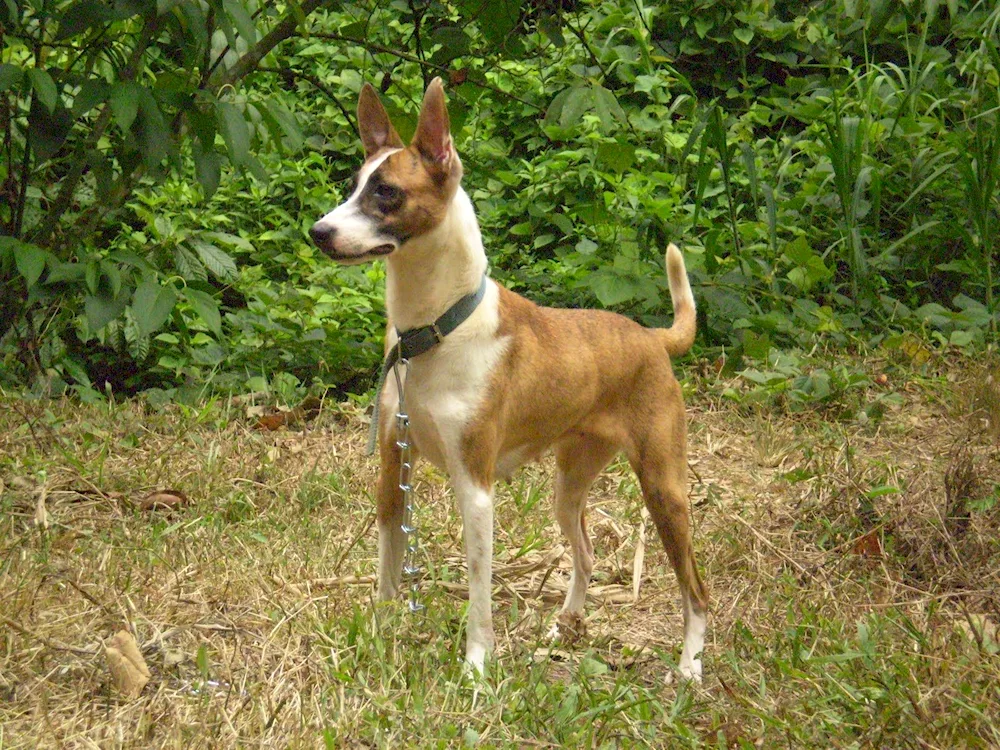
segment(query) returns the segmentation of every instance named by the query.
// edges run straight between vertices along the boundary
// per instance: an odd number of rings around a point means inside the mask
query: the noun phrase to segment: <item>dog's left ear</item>
[[[415,134],[412,141],[431,170],[442,177],[447,176],[451,169],[454,156],[450,131],[450,125],[441,77],[436,77],[427,88],[423,101]]]

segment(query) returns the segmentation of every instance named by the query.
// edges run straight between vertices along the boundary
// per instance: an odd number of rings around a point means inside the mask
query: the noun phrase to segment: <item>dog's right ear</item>
[[[404,144],[392,125],[385,109],[381,103],[375,90],[369,83],[365,83],[360,92],[357,114],[360,136],[368,159],[384,147],[403,148]]]

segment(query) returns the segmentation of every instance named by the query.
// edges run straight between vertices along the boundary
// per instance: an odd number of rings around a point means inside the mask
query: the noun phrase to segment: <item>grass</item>
[[[714,598],[702,686],[673,681],[681,630],[673,574],[651,530],[645,530],[635,479],[619,464],[597,481],[589,515],[598,561],[583,639],[551,650],[544,637],[565,589],[569,564],[549,508],[551,466],[530,467],[497,492],[495,604],[499,656],[483,685],[470,684],[461,670],[464,586],[458,513],[438,473],[425,467],[419,473],[420,522],[431,577],[421,587],[426,614],[409,616],[403,602],[374,605],[371,586],[377,552],[370,496],[376,464],[363,456],[364,417],[352,406],[328,404],[309,425],[270,433],[255,430],[244,403],[221,401],[155,410],[138,401],[92,405],[3,398],[0,407],[0,747],[345,747],[454,746],[885,747],[946,748],[1000,746],[1000,657],[997,636],[1000,559],[996,489],[1000,474],[992,426],[997,398],[982,366],[967,362],[937,365],[930,374],[888,362],[850,363],[872,375],[868,387],[844,393],[846,415],[878,397],[882,371],[903,400],[867,423],[732,396],[753,387],[742,379],[723,382],[689,364],[690,478],[697,553]],[[138,700],[125,700],[113,689],[101,643],[124,626],[135,634],[153,676]],[[174,510],[142,511],[137,502],[153,489],[181,489],[192,502]],[[631,597],[639,536],[646,540],[639,599]],[[37,524],[43,500],[48,527]]]

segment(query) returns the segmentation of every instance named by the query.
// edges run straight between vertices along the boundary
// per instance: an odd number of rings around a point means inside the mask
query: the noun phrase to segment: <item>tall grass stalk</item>
[[[990,82],[984,67],[990,62],[995,71],[1000,71],[1000,52],[995,42],[989,37],[983,37],[975,75],[976,101],[979,110],[969,118],[968,128],[962,135],[963,146],[960,150],[958,169],[964,185],[970,219],[975,231],[971,250],[981,264],[985,274],[985,291],[986,305],[991,317],[991,332],[996,335],[997,329],[994,293],[994,276],[995,250],[998,238],[996,214],[1000,206],[1000,194],[997,190],[998,171],[1000,166],[1000,96]]]
[[[833,119],[825,121],[826,131],[823,140],[826,154],[832,165],[834,186],[839,202],[842,222],[841,231],[846,250],[846,258],[850,274],[852,297],[856,302],[869,295],[870,289],[867,258],[860,229],[865,193],[871,182],[873,173],[871,166],[863,166],[866,128],[862,126],[861,118],[854,116],[844,116],[835,90],[833,100]]]

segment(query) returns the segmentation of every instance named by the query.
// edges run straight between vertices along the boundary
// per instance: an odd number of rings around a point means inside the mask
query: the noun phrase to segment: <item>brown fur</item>
[[[613,312],[543,308],[498,285],[489,310],[464,323],[466,330],[411,362],[405,376],[417,389],[407,407],[411,423],[410,439],[427,458],[459,478],[455,491],[463,516],[470,582],[468,658],[479,670],[494,641],[491,611],[492,487],[495,479],[552,448],[556,455],[555,514],[573,549],[574,570],[564,612],[580,613],[594,561],[585,518],[586,495],[593,480],[618,452],[624,452],[637,475],[647,507],[679,581],[686,623],[681,671],[698,679],[708,596],[695,564],[688,514],[686,468],[686,423],[681,391],[669,359],[687,351],[693,343],[697,321],[681,253],[671,245],[666,256],[676,321],[669,329],[647,329]],[[357,114],[368,159],[394,148],[369,179],[373,195],[362,194],[362,212],[402,240],[387,257],[387,307],[402,329],[428,324],[480,281],[486,261],[468,198],[457,193],[463,167],[452,144],[442,84],[438,78],[427,88],[414,140],[405,148],[370,86],[363,88]],[[400,454],[393,415],[395,387],[380,393],[384,409],[380,427],[381,470],[376,491],[380,540],[380,599],[390,599],[398,590],[405,537],[400,529],[404,500],[398,485]],[[337,251],[339,235],[323,219],[313,237],[322,248]],[[355,235],[380,243],[381,234],[354,229]],[[400,194],[378,195],[377,186],[395,187]]]
[[[518,449],[532,459],[555,446],[557,462],[568,468],[577,460],[589,466],[581,473],[588,485],[619,450],[623,450],[638,475],[648,509],[683,589],[689,588],[698,611],[707,609],[708,594],[698,574],[691,545],[686,490],[686,424],[681,392],[663,348],[688,348],[694,333],[694,310],[680,309],[674,328],[649,330],[622,316],[604,311],[543,308],[500,286],[500,337],[510,337],[511,342],[491,384],[488,396],[464,438],[464,464],[472,476],[485,487],[492,484],[498,457]]]

